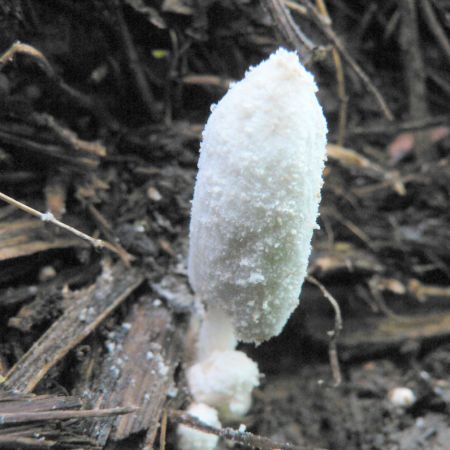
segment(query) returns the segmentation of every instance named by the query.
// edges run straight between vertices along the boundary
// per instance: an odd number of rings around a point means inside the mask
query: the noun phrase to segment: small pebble
[[[150,186],[147,191],[147,195],[149,199],[155,202],[157,202],[161,201],[163,197],[162,196],[158,190],[154,187]]]
[[[405,387],[398,387],[391,389],[388,393],[388,398],[391,403],[395,406],[399,407],[403,407],[403,408],[412,406],[416,401],[416,396],[414,392],[410,389]]]
[[[41,282],[49,281],[50,280],[56,276],[56,271],[53,266],[48,265],[43,267],[42,268],[39,273],[38,277]]]

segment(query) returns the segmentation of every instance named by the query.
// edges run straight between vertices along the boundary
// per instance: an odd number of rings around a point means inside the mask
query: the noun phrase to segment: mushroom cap
[[[212,112],[204,129],[191,215],[188,269],[190,283],[200,300],[207,304],[222,308],[230,316],[238,340],[259,343],[280,333],[285,323],[297,305],[308,262],[312,234],[316,224],[324,164],[327,126],[324,116],[315,94],[317,90],[313,77],[300,63],[296,53],[280,49],[266,60],[249,70],[243,80],[233,85],[219,103],[211,108]]]

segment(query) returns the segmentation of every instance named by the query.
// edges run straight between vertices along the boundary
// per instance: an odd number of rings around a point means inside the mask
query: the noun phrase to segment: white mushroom
[[[324,165],[327,127],[323,113],[315,94],[317,90],[313,77],[301,64],[296,53],[280,49],[265,61],[248,71],[244,79],[233,85],[219,103],[213,107],[204,130],[192,207],[188,269],[189,280],[197,297],[205,306],[207,311],[199,336],[197,361],[188,371],[188,383],[194,399],[216,407],[224,420],[237,419],[250,409],[252,389],[259,384],[259,372],[256,364],[243,353],[235,350],[237,340],[259,343],[279,334],[298,303],[310,253],[312,233],[316,225]]]

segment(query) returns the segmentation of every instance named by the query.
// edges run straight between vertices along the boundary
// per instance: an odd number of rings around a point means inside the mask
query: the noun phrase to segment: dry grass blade
[[[21,41],[16,41],[9,49],[0,56],[0,71],[4,65],[12,61],[16,54],[25,54],[30,56],[38,60],[43,65],[46,72],[53,75],[54,72],[49,62],[45,56],[38,50],[30,45],[19,42]]]
[[[333,144],[327,144],[327,154],[329,158],[339,161],[345,167],[363,170],[377,179],[383,180],[375,185],[364,186],[360,188],[354,188],[352,191],[356,194],[361,196],[380,189],[387,188],[391,188],[399,195],[406,195],[406,189],[404,183],[409,180],[409,177],[402,177],[397,171],[389,170],[359,154],[354,150],[346,148]]]
[[[32,255],[41,252],[53,249],[59,249],[73,247],[83,247],[87,245],[85,242],[73,237],[64,237],[48,238],[45,228],[45,223],[28,218],[26,219],[0,223],[0,261],[5,261],[24,256]]]
[[[346,167],[364,169],[369,169],[379,174],[379,175],[383,175],[385,171],[382,167],[356,152],[355,150],[344,147],[330,143],[327,146],[327,156],[330,158],[338,161]]]
[[[264,450],[326,450],[324,449],[298,446],[287,443],[277,443],[268,438],[256,435],[249,432],[243,432],[229,428],[216,428],[205,424],[196,418],[183,411],[173,410],[169,410],[168,413],[170,418],[177,422],[181,423],[195,429],[218,436],[231,441],[237,443],[254,448],[258,448]]]
[[[105,248],[120,256],[126,266],[130,266],[130,262],[134,259],[132,255],[130,255],[123,249],[119,248],[115,245],[101,239],[94,238],[55,218],[52,213],[42,213],[24,204],[5,194],[0,192],[0,199],[11,205],[12,205],[38,218],[44,222],[48,222],[66,230],[78,237],[88,242],[96,248]]]

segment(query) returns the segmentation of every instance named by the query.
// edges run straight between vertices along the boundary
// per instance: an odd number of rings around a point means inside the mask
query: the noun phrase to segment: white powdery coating
[[[192,208],[188,270],[191,285],[201,301],[221,307],[231,316],[238,340],[260,343],[279,333],[297,304],[307,267],[313,230],[316,226],[326,146],[326,122],[315,94],[317,89],[312,76],[300,63],[296,53],[280,49],[267,60],[249,70],[243,80],[233,85],[220,102],[214,107],[204,130]]]
[[[227,421],[241,418],[247,413],[251,405],[251,397],[253,389],[259,385],[259,372],[257,364],[241,351],[230,350],[228,351],[215,351],[207,358],[191,366],[187,372],[187,379],[190,391],[195,401],[204,403],[217,409],[221,418]]]
[[[194,429],[190,427],[181,424],[177,426],[178,444],[178,448],[181,450],[213,450],[216,448],[218,441],[218,436],[212,434],[208,434]],[[206,424],[217,428],[221,428],[221,424],[218,418],[217,410],[201,403],[192,403],[186,411],[186,412]]]

